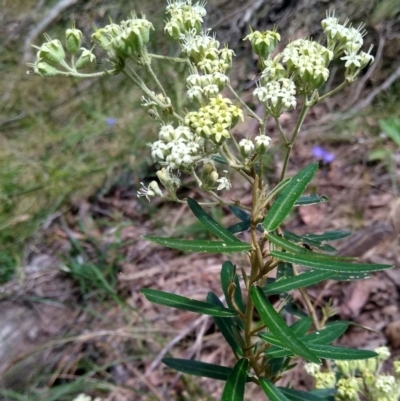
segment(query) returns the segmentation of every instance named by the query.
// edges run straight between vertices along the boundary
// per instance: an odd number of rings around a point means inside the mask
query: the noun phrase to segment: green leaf
[[[144,238],[148,240],[167,247],[184,251],[193,252],[225,253],[229,253],[247,251],[251,249],[251,245],[243,242],[212,241],[206,240],[185,240],[173,238],[167,238],[152,236],[144,236]]]
[[[308,392],[301,391],[290,388],[284,387],[276,387],[291,401],[322,401],[320,400],[322,399],[315,395]]]
[[[329,345],[325,345],[313,343],[307,343],[307,345],[314,353],[320,357],[325,359],[342,360],[355,360],[373,358],[379,355],[375,352],[367,350],[362,350],[336,346]]]
[[[236,323],[234,319],[223,318],[215,316],[213,318],[215,323],[221,332],[223,336],[230,346],[235,353],[240,356],[243,356],[242,348],[244,347],[244,343],[242,338],[237,328]],[[219,300],[218,296],[211,292],[209,292],[207,296],[207,302],[214,305],[218,306],[223,307],[223,303]]]
[[[308,317],[308,316],[296,303],[291,300],[289,300],[284,306],[284,311],[294,316],[301,318]]]
[[[218,380],[226,381],[232,372],[232,368],[202,362],[198,361],[182,359],[172,358],[165,358],[161,360],[165,365],[175,370],[183,373],[202,377],[206,377]]]
[[[311,271],[300,274],[300,275],[278,280],[271,284],[269,284],[263,287],[263,291],[265,295],[269,295],[278,294],[289,291],[294,289],[306,287],[312,285],[331,278],[337,274],[336,272],[332,271]]]
[[[263,224],[265,231],[272,231],[278,228],[288,214],[289,214],[295,203],[312,179],[318,168],[318,163],[313,163],[302,170],[292,178],[292,180],[285,186],[276,199],[269,210]]]
[[[227,229],[230,233],[235,234],[247,231],[250,227],[251,222],[249,221],[247,222],[240,222],[233,225],[227,228]]]
[[[232,234],[218,223],[208,214],[204,210],[194,199],[188,197],[187,202],[190,208],[198,220],[211,232],[219,238],[225,241],[232,242],[237,242],[241,243],[242,242]]]
[[[396,117],[389,117],[391,118],[383,119],[379,120],[379,124],[381,129],[385,132],[390,139],[400,147],[400,120]]]
[[[350,233],[352,232],[341,230],[336,230],[332,231],[328,231],[324,232],[321,234],[317,234],[311,233],[305,234],[301,237],[311,240],[320,241],[318,242],[329,241],[333,241],[347,237],[352,234]]]
[[[363,279],[370,277],[370,274],[368,273],[356,273],[353,272],[349,273],[337,273],[333,278],[332,276],[331,280],[340,281],[349,281]]]
[[[329,323],[322,329],[318,331],[309,334],[301,339],[305,342],[310,342],[320,344],[328,344],[334,341],[342,335],[347,329],[350,323],[346,321],[339,321],[337,322]]]
[[[271,401],[290,401],[274,384],[265,378],[260,378],[259,382],[262,389],[269,399]]]
[[[227,163],[219,154],[215,154],[211,156],[212,160],[213,160],[221,164],[226,165],[227,165]]]
[[[311,326],[313,322],[311,317],[307,316],[300,319],[291,325],[290,327],[292,330],[298,337],[303,336],[307,333]]]
[[[309,238],[304,235],[300,236],[291,232],[287,231],[284,231],[283,234],[284,239],[288,240],[294,243],[301,244],[304,250],[305,243],[306,245],[307,243],[310,247],[319,249],[320,250],[332,253],[333,252],[337,252],[337,250],[332,246],[328,244],[326,244],[318,240],[314,240]],[[301,253],[299,252],[294,252],[297,253]]]
[[[305,342],[303,337],[304,344],[316,355],[321,358],[327,359],[340,360],[351,360],[366,359],[375,357],[378,355],[375,352],[367,350],[362,350],[343,347],[328,345],[320,344],[309,342]],[[275,342],[274,346],[265,351],[265,354],[271,357],[278,358],[289,356],[297,353],[289,352],[287,345],[282,343],[286,349],[279,349],[278,341],[275,337],[275,339],[271,339]],[[272,343],[269,336],[264,336],[265,340]],[[264,334],[260,333],[260,337],[262,338],[261,334]]]
[[[245,307],[243,301],[238,275],[236,273],[236,269],[234,265],[229,261],[225,261],[222,266],[220,276],[221,283],[222,289],[224,293],[226,301],[230,309],[234,310],[228,294],[228,288],[231,283],[235,283],[235,290],[233,296],[234,300],[240,311],[245,312]]]
[[[319,401],[334,401],[334,395],[336,394],[337,390],[333,388],[330,389],[319,389],[311,390],[309,393],[313,394],[311,395],[316,395],[319,399]]]
[[[264,295],[262,289],[258,287],[251,287],[251,297],[259,314],[261,319],[268,329],[275,337],[280,339],[285,346],[297,355],[309,361],[316,363],[320,363],[320,361],[313,352],[310,351],[300,340],[292,330],[288,327],[283,319],[280,315],[269,302]]]
[[[283,189],[292,179],[291,177],[287,177],[276,185],[267,195],[265,201],[265,202],[269,202],[274,197],[280,193]]]
[[[299,336],[301,341],[302,341],[307,345],[309,349],[313,350],[313,346],[309,343],[325,345],[335,340],[341,336],[347,329],[347,328],[350,323],[345,321],[340,321],[338,322],[334,322],[329,324],[324,328],[318,331],[305,335],[306,331],[303,331],[301,336],[299,335],[298,330],[295,330],[294,325],[290,326],[293,331]],[[287,349],[287,347],[276,337],[269,333],[259,333],[259,337],[277,347]],[[291,355],[288,353],[278,353],[279,357]],[[277,351],[276,348],[271,348],[272,355],[276,356],[275,351]],[[298,323],[306,319],[301,319]],[[268,353],[270,356],[271,354],[269,351]]]
[[[251,221],[251,217],[249,213],[238,207],[233,205],[230,205],[229,208],[236,217],[243,222],[249,222]]]
[[[298,199],[295,203],[294,206],[305,206],[310,205],[327,202],[330,201],[328,197],[323,195],[321,196],[314,194],[310,194],[312,195],[300,196]]]
[[[277,280],[278,280],[294,276],[294,274],[293,265],[289,263],[279,263],[277,270]]]
[[[264,233],[265,237],[271,242],[275,245],[285,250],[289,251],[293,253],[299,253],[301,254],[306,253],[310,253],[312,252],[308,250],[303,247],[297,245],[292,243],[292,242],[282,237],[272,233]]]
[[[331,260],[327,258],[321,258],[316,254],[306,255],[292,254],[285,252],[273,251],[269,253],[275,258],[284,261],[321,270],[332,271],[343,273],[367,273],[369,272],[385,270],[393,267],[392,265],[374,264],[360,264],[347,262],[343,261]]]
[[[189,311],[206,315],[222,317],[235,317],[236,313],[226,308],[214,305],[209,303],[191,299],[182,296],[161,291],[152,289],[141,289],[140,292],[145,296],[148,301],[158,304],[182,310]]]
[[[245,386],[247,378],[248,360],[244,358],[238,361],[232,371],[224,387],[221,399],[221,401],[243,401],[244,397]]]

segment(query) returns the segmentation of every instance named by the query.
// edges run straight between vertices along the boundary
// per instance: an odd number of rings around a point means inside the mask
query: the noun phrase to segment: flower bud
[[[256,136],[254,140],[255,144],[255,148],[257,153],[260,154],[264,154],[267,150],[269,146],[271,139],[270,137],[263,134],[263,135]]]
[[[66,37],[66,47],[68,51],[72,54],[74,54],[80,49],[83,35],[81,31],[80,30],[75,28],[74,22],[71,29],[67,29],[65,33]]]
[[[250,40],[253,50],[259,57],[266,60],[269,56],[275,49],[277,45],[280,40],[280,34],[275,31],[268,31],[262,32],[256,31],[252,32],[243,39],[246,40]]]
[[[210,163],[205,163],[203,169],[201,177],[202,185],[202,189],[207,190],[212,189],[216,183],[219,178],[219,175],[212,164]]]
[[[79,70],[85,67],[90,63],[92,63],[96,61],[96,58],[92,51],[84,48],[83,49],[82,53],[79,58],[75,64],[75,68],[78,70]]]
[[[44,60],[49,62],[52,63],[57,63],[64,59],[65,59],[65,52],[61,43],[59,40],[55,39],[45,43],[39,48],[38,57],[38,59]]]
[[[243,157],[249,157],[254,151],[255,146],[254,145],[252,141],[248,139],[242,139],[239,143],[240,152]]]
[[[110,34],[106,28],[102,28],[97,30],[91,35],[92,41],[95,41],[102,49],[107,50],[108,50],[111,42],[113,38],[110,35]]]
[[[33,68],[35,73],[43,77],[49,77],[54,76],[59,74],[59,71],[53,66],[45,61],[39,61],[34,64]]]

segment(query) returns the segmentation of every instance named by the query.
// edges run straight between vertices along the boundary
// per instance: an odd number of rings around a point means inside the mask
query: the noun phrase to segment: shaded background
[[[144,14],[156,26],[149,47],[153,52],[177,56],[177,47],[163,35],[164,2],[84,1],[52,1],[2,0],[0,32],[1,109],[0,114],[0,308],[0,372],[4,372],[0,397],[12,400],[69,400],[82,390],[113,400],[215,400],[222,384],[180,376],[163,369],[157,356],[194,357],[205,361],[229,365],[233,360],[210,320],[144,303],[138,292],[141,287],[153,287],[202,299],[210,288],[220,294],[217,282],[222,257],[216,256],[193,256],[159,248],[140,239],[146,233],[200,237],[205,235],[184,207],[136,199],[139,181],[151,181],[155,173],[146,144],[156,137],[157,127],[139,107],[141,94],[120,76],[88,80],[35,77],[24,63],[34,61],[35,53],[30,44],[41,45],[44,32],[60,40],[73,20],[84,33],[88,47],[93,24],[99,26],[128,17],[132,9]],[[206,26],[214,28],[218,40],[234,48],[237,56],[230,77],[233,85],[251,105],[257,66],[247,43],[242,41],[250,26],[259,30],[270,29],[276,24],[282,36],[282,49],[288,40],[306,36],[318,37],[322,33],[320,23],[327,9],[333,9],[343,19],[366,23],[365,50],[373,43],[376,61],[353,86],[312,110],[299,137],[290,168],[291,174],[317,157],[311,149],[317,145],[335,157],[314,181],[315,189],[331,198],[329,204],[299,209],[287,226],[298,233],[338,228],[354,230],[355,234],[339,246],[342,253],[381,263],[399,263],[398,231],[399,223],[398,172],[400,157],[400,80],[400,2],[394,0],[372,1],[214,1],[207,4]],[[311,295],[323,303],[332,298],[340,316],[374,328],[379,334],[351,329],[342,340],[343,345],[372,347],[389,343],[395,356],[400,346],[399,273],[396,269],[359,283],[328,284],[311,290]],[[184,71],[168,63],[155,67],[177,109],[184,109]],[[267,162],[270,183],[276,182],[281,150],[272,124],[268,129],[274,143]],[[235,129],[238,137],[253,136],[257,132],[250,118]],[[304,387],[312,385],[299,368],[288,379]],[[328,87],[340,82],[344,71],[334,65]],[[236,221],[225,211],[213,211],[215,218],[228,224]],[[245,183],[239,183],[235,196],[246,199],[248,189]],[[282,125],[291,128],[294,116],[282,115]]]

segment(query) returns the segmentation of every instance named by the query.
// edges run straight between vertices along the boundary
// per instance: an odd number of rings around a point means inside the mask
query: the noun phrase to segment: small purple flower
[[[323,148],[319,146],[314,146],[312,149],[313,156],[317,159],[323,161],[323,163],[328,164],[332,162],[335,158],[335,155],[329,152]]]
[[[112,126],[114,126],[115,125],[117,121],[116,118],[110,117],[109,116],[106,120],[107,125]]]

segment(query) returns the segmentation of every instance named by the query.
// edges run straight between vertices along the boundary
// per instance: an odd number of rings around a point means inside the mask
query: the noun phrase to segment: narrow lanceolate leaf
[[[274,197],[280,193],[283,189],[292,179],[291,177],[288,177],[283,180],[273,189],[267,194],[266,201],[269,201]]]
[[[304,238],[307,238],[311,240],[320,241],[318,242],[327,241],[332,241],[344,238],[352,234],[350,233],[352,232],[341,230],[336,230],[332,231],[327,231],[321,234],[314,234],[312,233],[303,235]]]
[[[330,345],[319,344],[312,342],[306,342],[303,337],[304,344],[316,355],[321,358],[327,359],[340,360],[353,360],[373,358],[377,356],[375,352],[367,350],[362,350],[343,347],[334,346]],[[270,357],[280,358],[292,355],[288,350],[283,348],[279,349],[279,345],[274,345],[264,353]],[[273,341],[277,344],[277,340]]]
[[[266,298],[261,288],[257,287],[252,287],[251,292],[251,297],[260,316],[267,328],[275,337],[280,339],[282,343],[295,354],[309,361],[316,363],[320,363],[320,361],[314,353],[304,345],[292,330],[288,327],[283,319]]]
[[[301,246],[297,245],[290,241],[282,237],[272,233],[264,233],[265,237],[271,242],[278,247],[293,253],[301,253],[299,254],[311,253],[311,251]]]
[[[187,202],[190,208],[198,220],[211,232],[219,238],[225,241],[232,242],[237,242],[241,243],[242,242],[233,235],[233,234],[223,227],[218,223],[208,214],[204,210],[194,199],[188,197]]]
[[[264,378],[261,378],[259,382],[262,389],[269,399],[271,401],[290,401],[281,391],[281,390],[276,387],[273,383],[268,380]]]
[[[329,324],[324,328],[318,331],[305,335],[306,332],[310,326],[308,323],[310,318],[304,318],[295,323],[296,324],[303,321],[308,324],[303,328],[307,328],[307,330],[303,330],[301,334],[299,334],[299,328],[293,326],[289,326],[298,336],[302,342],[308,346],[312,351],[314,346],[309,343],[325,345],[330,343],[340,337],[347,329],[350,323],[345,321],[334,322]],[[277,351],[276,347],[287,348],[278,338],[269,333],[259,333],[259,337],[272,344],[275,346],[274,348],[270,348],[268,355],[276,357],[277,355],[282,356],[287,356],[291,354],[285,352],[275,353]]]
[[[166,306],[182,310],[189,311],[206,315],[222,317],[235,317],[236,313],[226,308],[208,303],[184,297],[179,295],[168,293],[162,291],[151,289],[143,289],[139,291],[150,301],[157,304]]]
[[[308,392],[301,391],[285,387],[276,387],[291,401],[323,401],[319,397],[315,395]]]
[[[311,317],[307,316],[300,319],[291,325],[290,327],[295,334],[299,337],[303,336],[307,333],[311,326],[313,322]]]
[[[202,377],[206,377],[218,380],[226,381],[232,372],[232,368],[202,362],[198,361],[182,359],[172,358],[165,358],[161,361],[169,367],[175,370],[183,373]]]
[[[273,257],[283,261],[314,268],[317,270],[333,271],[341,273],[367,273],[369,272],[385,270],[393,267],[392,265],[374,264],[363,264],[353,263],[345,261],[331,260],[328,258],[319,258],[316,254],[308,255],[291,254],[286,252],[272,251],[270,253]]]
[[[296,202],[295,201],[295,206],[305,206],[310,205],[327,202],[330,200],[327,196],[320,196],[315,194],[311,194],[311,195],[300,196]]]
[[[232,349],[236,355],[243,356],[243,351],[244,343],[238,329],[234,318],[231,319],[214,316],[213,319],[215,323],[221,332],[221,333]],[[215,293],[209,292],[207,296],[207,301],[211,304],[223,307],[223,305]]]
[[[229,208],[236,217],[243,222],[249,222],[251,221],[251,217],[249,213],[248,213],[242,209],[236,206],[231,205]]]
[[[244,313],[245,311],[245,307],[243,301],[238,275],[236,273],[236,269],[234,265],[229,261],[225,261],[222,266],[220,276],[221,283],[222,289],[224,293],[226,301],[230,309],[234,309],[228,293],[228,288],[232,283],[236,286],[233,294],[233,299],[239,309]]]
[[[288,278],[294,276],[294,271],[293,266],[291,263],[287,263],[283,262],[284,263],[279,263],[277,270],[277,279],[276,281],[281,279]]]
[[[249,230],[251,223],[252,222],[248,221],[246,222],[240,222],[228,227],[227,229],[230,233],[235,234],[247,231],[248,230]]]
[[[269,210],[263,224],[266,231],[272,231],[279,227],[279,226],[290,212],[296,202],[309,183],[312,179],[318,168],[318,163],[313,163],[302,170],[292,178],[292,180],[285,186],[276,199]]]
[[[247,378],[248,360],[244,358],[238,361],[232,371],[226,383],[222,394],[221,401],[243,401],[244,397],[245,386]]]
[[[343,347],[329,345],[325,345],[313,343],[307,343],[307,345],[314,353],[320,357],[325,359],[342,360],[353,360],[373,358],[379,355],[375,352],[367,350],[362,350]]]
[[[327,326],[320,330],[309,334],[302,339],[303,341],[308,342],[319,344],[328,344],[334,341],[340,337],[347,329],[350,323],[346,321],[339,321],[337,322],[329,323]]]
[[[173,238],[167,238],[151,236],[144,236],[144,238],[148,240],[167,247],[184,251],[193,252],[225,253],[231,253],[236,252],[247,251],[251,249],[251,245],[243,242],[214,241],[204,240],[185,240]]]
[[[337,281],[347,281],[358,280],[368,278],[370,277],[370,273],[357,273],[352,272],[348,273],[337,273],[333,278],[332,276],[332,280]]]
[[[278,294],[289,291],[294,289],[301,288],[316,284],[322,281],[327,280],[335,276],[337,273],[333,271],[312,271],[303,273],[297,276],[290,277],[285,279],[278,280],[271,284],[264,286],[263,289],[265,295],[269,295]]]
[[[288,231],[284,231],[283,233],[283,237],[288,240],[294,243],[296,243],[302,245],[308,244],[310,247],[319,249],[320,250],[332,253],[338,251],[334,247],[321,241],[315,239],[315,240],[305,235],[298,235],[294,233]]]

